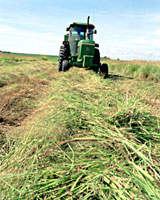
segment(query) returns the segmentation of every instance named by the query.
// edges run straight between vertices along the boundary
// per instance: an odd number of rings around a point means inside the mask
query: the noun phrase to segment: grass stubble
[[[0,139],[0,189],[1,199],[66,199],[71,200],[84,199],[151,199],[156,200],[160,199],[160,119],[159,111],[160,91],[159,81],[157,74],[155,79],[140,75],[136,77],[129,68],[138,63],[125,63],[123,65],[128,70],[118,70],[123,61],[109,61],[110,71],[109,77],[105,79],[91,71],[74,68],[65,73],[56,73],[57,63],[54,61],[47,61],[46,57],[41,59],[20,61],[12,67],[3,61],[2,70],[4,70],[0,78],[5,76],[6,84],[0,87],[1,93],[0,108],[1,120],[0,124],[1,128]],[[139,63],[138,71],[143,63]],[[69,142],[60,143],[67,140],[73,141]],[[154,63],[150,63],[150,65],[154,67]]]

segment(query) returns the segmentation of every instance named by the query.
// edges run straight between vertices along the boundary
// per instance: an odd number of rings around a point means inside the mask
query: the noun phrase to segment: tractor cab
[[[78,47],[77,49],[78,45],[78,42],[82,40],[93,40],[93,34],[97,32],[93,30],[95,29],[94,25],[90,24],[89,25],[86,23],[80,23],[74,22],[74,23],[70,25],[67,29],[68,32],[69,30],[68,39],[70,46],[70,50],[72,55],[76,55],[77,53]]]
[[[88,35],[90,40],[93,40],[93,35],[94,25],[90,24],[89,25],[88,27],[87,23],[78,23],[74,22],[74,23],[70,25],[71,26],[67,28],[67,31],[69,31],[69,37],[71,38],[75,38],[76,36],[78,40],[86,39],[87,35],[87,28],[88,30]]]

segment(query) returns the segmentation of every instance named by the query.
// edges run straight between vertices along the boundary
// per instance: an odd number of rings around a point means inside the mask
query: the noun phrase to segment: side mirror
[[[67,26],[66,31],[69,31],[69,27],[68,28]]]
[[[95,47],[99,47],[99,43],[98,45],[96,42]]]
[[[97,30],[94,30],[94,34],[97,34]]]

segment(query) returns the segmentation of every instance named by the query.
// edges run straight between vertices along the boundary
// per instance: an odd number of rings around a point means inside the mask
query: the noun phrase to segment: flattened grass
[[[56,74],[56,76],[50,74],[53,66],[46,64],[49,68],[47,73],[41,68],[38,72],[31,74],[49,80],[48,96],[41,100],[35,112],[34,116],[30,116],[26,124],[13,130],[12,134],[6,135],[6,139],[1,146],[1,165],[0,169],[1,199],[60,199],[64,200],[85,199],[137,199],[141,200],[149,199],[160,200],[160,187],[159,183],[160,177],[160,118],[155,113],[154,106],[158,110],[156,102],[160,99],[157,89],[159,89],[159,84],[151,82],[146,82],[136,79],[121,78],[112,76],[105,80],[93,72],[82,69],[72,68],[69,72]],[[71,140],[75,138],[86,139],[86,141],[71,142],[60,145],[60,141]],[[152,105],[148,102],[149,98],[153,100]],[[35,70],[35,65],[29,69]]]

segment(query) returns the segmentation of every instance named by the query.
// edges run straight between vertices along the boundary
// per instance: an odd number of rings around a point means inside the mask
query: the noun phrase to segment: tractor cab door
[[[77,26],[75,27],[71,27],[69,35],[69,40],[70,50],[72,55],[76,55],[77,54],[77,50],[78,42],[81,40],[85,39],[85,30],[82,26],[82,28]]]

